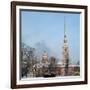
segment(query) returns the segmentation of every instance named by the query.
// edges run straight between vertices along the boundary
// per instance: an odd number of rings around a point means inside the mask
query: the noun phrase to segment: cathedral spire
[[[66,32],[66,17],[64,15],[64,44],[67,43],[67,39]]]
[[[64,15],[64,36],[66,36],[66,17]]]
[[[67,40],[66,27],[66,17],[64,15],[64,40],[63,53],[63,60],[62,60],[64,67],[63,75],[67,75],[68,69],[68,46],[67,42],[68,44]]]

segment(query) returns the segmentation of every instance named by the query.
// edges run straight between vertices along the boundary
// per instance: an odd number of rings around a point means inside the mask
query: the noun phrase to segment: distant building
[[[42,56],[42,63],[47,64],[48,62],[48,55],[46,51],[45,50]]]

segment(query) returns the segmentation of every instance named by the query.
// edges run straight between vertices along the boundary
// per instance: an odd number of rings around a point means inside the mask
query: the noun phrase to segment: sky
[[[66,19],[66,30],[68,43],[69,51],[69,57],[71,62],[76,63],[80,60],[80,14],[78,13],[72,13],[56,12],[47,12],[37,11],[39,12],[35,11],[23,11],[25,10],[21,11],[21,32],[22,36],[21,34],[22,42],[23,42],[28,45],[32,47],[36,47],[34,46],[38,43],[42,43],[44,44],[49,48],[50,48],[51,51],[52,49],[52,55],[54,55],[61,60],[62,60],[63,56],[62,54],[63,50],[63,46],[64,34],[64,16]]]

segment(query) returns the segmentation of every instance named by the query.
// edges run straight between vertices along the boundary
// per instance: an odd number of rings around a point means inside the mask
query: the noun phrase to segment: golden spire
[[[67,40],[66,31],[66,17],[64,15],[64,44],[67,44]]]
[[[66,17],[64,15],[64,36],[66,36]]]
[[[67,75],[68,69],[68,43],[67,45],[68,41],[67,43],[66,30],[66,17],[64,15],[64,40],[63,53],[63,62],[62,60],[64,67],[63,75]]]

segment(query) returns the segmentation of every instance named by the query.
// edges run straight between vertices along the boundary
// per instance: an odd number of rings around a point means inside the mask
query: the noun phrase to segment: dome
[[[44,53],[42,57],[44,59],[48,59],[48,55],[46,51],[44,51]]]

